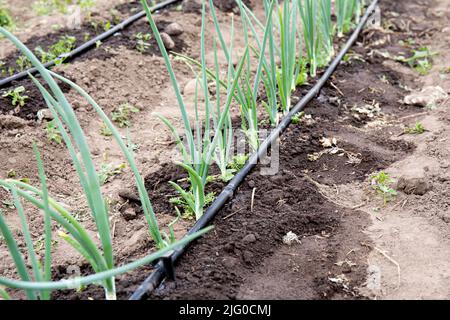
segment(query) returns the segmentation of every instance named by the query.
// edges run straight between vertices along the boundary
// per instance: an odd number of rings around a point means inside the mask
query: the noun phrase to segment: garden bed
[[[280,171],[275,176],[261,176],[259,164],[239,188],[234,197],[215,218],[213,231],[194,243],[176,269],[177,282],[166,281],[148,297],[155,299],[341,299],[365,298],[358,289],[367,279],[367,257],[374,244],[364,231],[371,225],[370,217],[350,203],[345,185],[358,182],[367,184],[366,197],[374,196],[368,181],[372,174],[385,168],[414,151],[414,144],[401,139],[402,128],[398,120],[422,112],[418,107],[406,106],[400,101],[407,93],[404,87],[415,87],[414,76],[405,76],[374,51],[400,52],[405,49],[398,42],[423,35],[423,26],[410,19],[411,29],[400,28],[404,22],[393,13],[408,12],[409,2],[381,2],[383,17],[393,24],[389,41],[384,41],[386,34],[378,30],[365,31],[328,84],[306,110],[307,117],[290,127],[280,140]],[[55,70],[87,89],[109,115],[121,104],[130,103],[140,111],[131,117],[132,127],[120,129],[123,136],[128,136],[139,148],[136,155],[139,167],[144,169],[146,186],[161,225],[166,227],[175,217],[173,207],[168,200],[176,195],[167,182],[185,178],[184,172],[171,163],[173,144],[170,134],[152,113],[159,112],[174,120],[179,119],[176,105],[159,51],[153,39],[146,53],[138,53],[133,36],[139,32],[150,32],[147,22],[143,19],[95,49],[69,63],[58,66]],[[7,177],[13,170],[17,176],[38,183],[37,170],[30,163],[31,143],[36,140],[42,151],[50,182],[50,192],[79,215],[89,231],[94,233],[95,227],[88,219],[86,204],[80,200],[81,194],[74,170],[64,147],[49,140],[44,124],[37,120],[37,112],[46,106],[29,79],[14,83],[11,87],[26,86],[28,98],[25,108],[13,111],[7,99],[0,97],[0,177]],[[154,249],[133,187],[130,171],[126,169],[113,177],[102,189],[110,200],[117,266],[144,256]],[[89,140],[96,164],[110,163],[118,167],[122,162],[118,148],[111,144],[111,139],[100,134],[100,121],[93,116],[93,111],[70,90],[65,88]],[[162,30],[170,22],[183,21],[184,33],[175,38],[175,50],[198,58],[200,13],[166,10],[158,20]],[[68,245],[60,241],[55,246],[55,279],[64,278],[79,272],[85,276],[93,271]],[[118,298],[127,299],[153,269],[148,266],[117,278]],[[103,289],[90,287],[81,292],[61,291],[54,294],[56,299],[103,299]],[[78,42],[90,27],[85,24],[80,31],[64,30],[27,40],[29,46],[46,45],[45,41],[66,34],[77,36]],[[184,87],[192,78],[189,68],[181,62],[175,62],[176,73]],[[8,207],[9,199],[3,192],[0,196],[8,220],[19,233],[19,221]],[[29,214],[32,234],[42,227],[42,218],[38,211],[31,209]],[[180,239],[193,224],[194,220],[181,220],[175,227],[175,235]],[[0,275],[12,276],[14,267],[8,258],[0,262]],[[336,138],[336,153],[327,153],[322,138]],[[283,244],[283,237],[289,232],[296,233],[301,243]],[[216,181],[209,185],[209,191],[219,193],[226,184]],[[294,95],[299,99],[306,93],[309,86],[299,88]],[[220,20],[226,25],[230,18],[228,14],[220,13]],[[6,247],[0,243],[0,256],[6,255]],[[243,43],[238,38],[236,51],[243,50]],[[256,4],[254,11],[260,15],[263,9]],[[120,12],[127,12],[129,5],[118,8]],[[11,64],[16,56],[7,59]],[[236,129],[241,125],[235,121]]]

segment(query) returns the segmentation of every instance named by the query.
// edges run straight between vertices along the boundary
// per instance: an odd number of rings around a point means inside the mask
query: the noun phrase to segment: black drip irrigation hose
[[[372,13],[374,12],[379,0],[373,0],[357,27],[340,52],[330,65],[326,71],[311,90],[296,104],[288,114],[272,132],[268,138],[263,141],[258,150],[248,161],[242,170],[235,175],[231,182],[227,185],[214,202],[192,228],[188,233],[188,235],[192,234],[206,227],[213,219],[226,202],[233,197],[235,191],[245,178],[256,165],[261,158],[265,156],[270,146],[276,142],[281,134],[285,131],[290,124],[293,116],[305,109],[308,103],[317,96],[339,65],[341,61],[356,41]],[[141,300],[149,293],[157,288],[165,277],[175,279],[173,265],[186,251],[190,244],[180,247],[164,258],[157,263],[153,272],[144,281],[133,294],[129,300]]]
[[[95,47],[98,41],[102,41],[108,38],[121,31],[130,25],[142,18],[146,15],[144,10],[128,18],[112,28],[105,32],[86,42],[72,51],[68,53],[64,54],[60,56],[56,59],[52,61],[45,63],[43,67],[48,68],[55,66],[57,60],[64,59],[64,61],[72,59]],[[30,74],[35,74],[38,70],[34,67],[15,74],[9,77],[0,80],[0,88],[9,85],[11,82],[20,80],[26,78]],[[156,11],[164,8],[177,2],[179,2],[182,0],[166,0],[151,7],[150,9],[152,13]]]

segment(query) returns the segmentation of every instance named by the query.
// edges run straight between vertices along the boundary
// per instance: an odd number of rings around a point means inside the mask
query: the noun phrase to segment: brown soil
[[[17,105],[15,106],[12,105],[10,97],[6,97],[0,96],[0,114],[9,115],[13,115],[21,118],[27,120],[36,120],[38,117],[38,111],[48,108],[38,88],[31,79],[24,79],[24,80],[12,82],[10,88],[3,90],[2,89],[0,94],[14,88],[21,86],[25,88],[26,92],[22,94],[28,97],[25,102],[25,106],[21,107]],[[59,84],[64,93],[68,93],[71,89],[70,86],[63,84]],[[43,85],[47,90],[49,89],[47,85]],[[59,73],[64,76],[63,72]]]
[[[427,111],[414,106],[406,106],[400,102],[410,92],[405,89],[440,84],[448,91],[448,80],[441,80],[438,69],[445,65],[445,55],[435,59],[436,66],[429,77],[419,78],[415,72],[404,65],[382,57],[376,51],[388,51],[395,55],[412,48],[400,46],[399,40],[416,39],[412,47],[437,44],[446,20],[446,15],[430,15],[445,7],[447,0],[437,0],[427,3],[412,0],[397,2],[382,1],[384,30],[367,30],[326,87],[305,112],[313,118],[291,126],[280,141],[280,172],[273,176],[260,175],[261,165],[253,171],[214,221],[215,229],[192,246],[177,267],[177,282],[166,281],[150,298],[165,299],[324,299],[444,297],[450,263],[445,253],[448,248],[446,197],[448,189],[447,180],[440,171],[447,165],[447,111]],[[121,103],[129,102],[141,110],[132,118],[133,126],[120,132],[140,146],[136,156],[161,225],[166,226],[175,216],[168,199],[176,194],[166,182],[184,177],[183,172],[172,164],[174,145],[170,135],[152,113],[159,112],[180,124],[176,105],[162,59],[154,48],[144,55],[135,50],[132,35],[140,31],[149,32],[148,28],[142,20],[125,33],[79,59],[55,69],[83,86],[109,114]],[[75,213],[94,237],[96,232],[77,181],[76,175],[64,147],[48,142],[42,123],[34,121],[36,111],[43,108],[37,98],[29,101],[29,113],[15,113],[5,107],[0,110],[0,176],[5,178],[10,170],[38,185],[36,167],[30,160],[32,142],[36,141],[43,154],[52,194]],[[133,178],[128,169],[103,187],[104,194],[111,200],[111,223],[114,229],[114,245],[118,266],[143,256],[153,249],[139,205],[119,197],[122,189],[133,190]],[[399,194],[398,200],[384,206],[370,186],[369,175],[387,168],[397,179],[407,171],[415,179],[415,163],[420,163],[420,173],[431,187],[424,196]],[[101,123],[89,107],[72,91],[66,92],[88,137],[96,164],[109,163],[119,164],[124,161],[117,146],[99,133]],[[198,10],[181,12],[168,10],[158,18],[161,24],[182,20],[185,31],[177,41],[177,49],[194,56],[198,55],[199,21]],[[60,241],[54,247],[54,279],[73,275],[74,271],[89,275],[90,267],[66,244]],[[118,297],[126,300],[151,271],[151,265],[117,278]],[[56,292],[54,299],[103,299],[101,288],[90,287],[82,292]],[[424,112],[429,115],[423,122],[429,132],[419,138],[401,134],[405,125],[414,124]],[[14,275],[14,267],[4,244],[0,243],[0,274],[10,277]],[[0,200],[16,236],[20,235],[18,218],[8,206],[9,195],[1,191]],[[315,161],[309,161],[308,156],[325,151],[320,139],[334,137],[337,141],[338,153],[325,153]],[[37,210],[27,207],[33,238],[39,240],[42,218]],[[187,66],[177,61],[174,66],[182,87],[194,77]],[[184,220],[174,226],[179,239],[194,221]],[[281,239],[291,230],[302,242],[287,246]],[[403,291],[396,290],[397,270],[393,259],[401,265]],[[368,110],[378,104],[380,109],[369,116],[356,111],[354,107]],[[218,182],[210,185],[209,190],[219,192],[224,185]],[[434,29],[428,30],[424,19],[434,17]],[[220,21],[227,25],[230,20],[229,14],[219,13]],[[236,52],[243,50],[242,39],[236,39]],[[137,216],[124,216],[124,211],[131,207]],[[124,14],[131,6],[126,3],[118,10]],[[310,87],[302,87],[296,92],[299,97]],[[438,48],[449,53],[447,41]],[[430,261],[436,261],[438,269],[430,268]],[[263,9],[256,4],[255,12],[260,15]],[[241,27],[237,18],[235,30]]]
[[[37,118],[37,112],[46,108],[46,104],[39,91],[30,79],[23,79],[25,80],[15,81],[0,90],[0,113],[15,115],[22,118],[32,120]],[[43,35],[36,35],[27,39],[24,43],[27,47],[33,49],[39,46],[45,51],[49,50],[49,47],[63,37],[69,35],[76,38],[75,47],[79,46],[85,42],[87,36],[89,40],[103,32],[101,25],[96,28],[93,27],[92,22],[112,21],[111,17],[104,19],[99,15],[92,14],[90,19],[84,23],[77,29],[65,28]],[[135,35],[140,32],[147,33],[149,28],[148,23],[144,18],[119,33],[105,40],[99,48],[95,48],[84,53],[72,60],[83,61],[96,59],[101,60],[106,60],[115,56],[119,52],[111,52],[111,48],[124,47],[130,50],[136,50],[136,40]],[[23,95],[29,96],[24,107],[18,108],[11,105],[11,98],[7,97],[2,97],[3,93],[19,86],[24,86],[26,91]],[[17,68],[16,61],[20,54],[16,51],[7,56],[2,59],[5,69],[11,68]],[[146,55],[160,55],[155,39],[149,40],[149,46],[143,54]],[[184,49],[184,40],[180,37],[173,37],[175,44],[174,52],[187,53]],[[126,11],[123,5],[112,9],[125,12],[121,17],[121,20],[130,15],[130,11]],[[157,20],[158,28],[163,29],[170,23],[162,19]],[[139,8],[138,3],[133,3],[126,6],[127,7]],[[164,10],[169,10],[174,6],[170,6]],[[64,71],[59,72],[64,76]],[[59,69],[65,68],[62,65]],[[71,88],[67,88],[66,92]],[[72,61],[65,61],[69,63]]]
[[[410,139],[406,141],[394,138],[403,129],[393,123],[420,112],[417,107],[407,108],[399,101],[406,93],[399,85],[413,86],[413,78],[385,65],[383,60],[366,58],[369,51],[366,47],[359,46],[354,50],[363,56],[367,62],[356,62],[339,70],[332,81],[336,86],[326,88],[308,110],[316,122],[311,128],[299,127],[291,128],[281,139],[280,173],[272,177],[261,176],[256,169],[240,188],[235,197],[216,218],[215,230],[200,240],[190,249],[177,268],[178,278],[176,282],[166,282],[149,298],[164,299],[332,299],[361,298],[364,291],[358,288],[366,283],[368,267],[366,257],[378,240],[368,236],[367,227],[371,224],[369,211],[356,209],[360,207],[367,208],[367,197],[375,205],[379,200],[374,198],[367,183],[368,175],[404,158],[416,148]],[[349,164],[345,156],[330,155],[322,156],[318,161],[308,162],[307,155],[323,149],[319,141],[320,137],[336,137],[339,147],[361,159],[360,164]],[[377,117],[368,119],[354,117],[349,107],[377,101],[383,111]],[[283,244],[282,237],[291,230],[301,238],[301,243],[290,246]],[[392,35],[392,44],[406,36],[401,31]],[[250,205],[253,191],[256,191],[252,211]],[[381,81],[380,75],[386,75],[387,81]],[[329,101],[338,102],[334,107],[330,105]],[[359,190],[350,187],[355,184],[359,185]],[[364,43],[374,40],[365,38]]]
[[[447,99],[438,104],[433,111],[426,110],[417,116],[401,120],[405,126],[412,126],[419,120],[427,130],[423,135],[407,135],[402,138],[417,145],[414,152],[404,159],[391,165],[387,170],[398,182],[398,187],[401,191],[396,201],[372,216],[373,222],[368,234],[374,241],[376,248],[369,256],[368,280],[363,290],[368,297],[382,299],[449,299],[448,289],[450,260],[448,254],[450,247],[448,225],[449,221],[448,202],[449,187],[447,170],[449,165],[449,145],[448,114],[450,105]],[[418,87],[439,86],[450,93],[450,79],[444,70],[448,69],[450,39],[447,21],[450,17],[449,4],[447,0],[431,1],[425,8],[423,3],[416,2],[400,10],[399,21],[411,18],[416,22],[409,28],[420,30],[417,45],[429,47],[431,51],[440,53],[433,59],[433,67],[429,74],[416,80]],[[410,69],[396,65],[402,75],[411,73]],[[369,212],[373,202],[369,202],[363,210]]]
[[[24,42],[33,37],[44,37],[48,34],[50,30],[69,28],[74,28],[74,21],[71,17],[74,8],[69,8],[70,11],[67,15],[56,10],[48,15],[40,15],[33,9],[33,5],[37,0],[4,0],[3,3],[10,11],[13,17],[15,25],[13,32],[20,40]],[[111,19],[111,10],[131,0],[96,0],[94,7],[80,11],[80,23],[84,22],[93,16],[103,19]],[[0,59],[3,59],[10,54],[15,51],[15,47],[5,39],[0,39]],[[130,12],[120,12],[125,17],[129,16]],[[76,29],[71,31],[76,33]]]
[[[18,80],[0,89],[0,113],[13,115],[31,120],[37,118],[37,111],[46,108],[45,102],[37,89],[30,79]],[[135,36],[139,33],[150,33],[148,23],[145,18],[138,21],[111,37],[103,41],[101,46],[88,51],[65,63],[76,61],[90,61],[94,60],[111,61],[110,59],[122,53],[116,48],[125,48],[131,51],[136,51],[137,40]],[[43,35],[38,34],[28,38],[24,43],[27,47],[33,49],[39,46],[45,51],[52,45],[64,36],[69,35],[76,38],[75,47],[79,46],[87,40],[98,35],[104,31],[100,25],[95,29],[92,22],[114,21],[113,16],[105,17],[95,12],[77,29],[65,28]],[[173,36],[175,47],[171,50],[197,58],[198,52],[196,45],[198,34],[185,32],[182,36]],[[27,98],[26,107],[18,108],[11,105],[11,99],[7,97],[2,97],[3,93],[19,86],[25,86]],[[111,9],[121,13],[120,20],[142,9],[138,0],[133,2],[119,5]],[[166,11],[174,9],[175,4],[158,12],[156,16],[156,22],[159,29],[163,30],[169,24],[175,20]],[[16,61],[20,54],[17,50],[2,58],[5,71],[10,67],[17,68]],[[157,46],[156,40],[152,37],[148,43],[148,48],[140,54],[146,56],[160,56],[160,52]],[[223,11],[230,11],[233,6],[224,2],[217,2],[218,8]],[[198,11],[192,21],[196,26],[200,26]],[[65,65],[56,69],[64,69]],[[189,44],[196,44],[192,48]]]
[[[305,160],[309,151],[318,151],[322,150],[318,143],[313,147],[310,140],[302,138],[318,130],[318,125],[311,128],[297,127],[293,128],[282,137],[280,161],[281,165],[279,174],[270,177],[261,175],[258,169],[253,172],[239,189],[234,198],[217,216],[214,231],[196,243],[183,259],[177,270],[178,279],[176,283],[167,283],[150,298],[187,299],[276,298],[280,299],[342,297],[353,293],[352,286],[365,279],[365,263],[359,260],[367,250],[359,247],[357,242],[368,241],[361,231],[368,222],[365,215],[351,214],[351,210],[338,206],[324,198],[308,177],[317,172],[314,164]],[[333,263],[345,259],[345,254],[356,246],[360,251],[352,259],[360,264],[352,268],[350,276],[352,283],[347,292],[342,291],[340,286],[334,287],[328,280],[330,270],[335,277],[344,271],[333,267]],[[301,237],[302,243],[289,247],[283,246],[282,239],[290,230]],[[340,171],[350,175],[354,168],[340,161]],[[350,241],[342,242],[344,234],[352,234],[356,237]],[[290,287],[285,293],[286,284],[300,278],[303,280]],[[252,190],[256,190],[252,212],[251,208]],[[306,294],[300,287],[309,288]]]
[[[111,57],[100,55],[86,59],[81,58],[70,63],[58,66],[55,70],[74,81],[86,89],[103,108],[109,114],[122,103],[130,103],[140,109],[139,114],[132,117],[132,127],[119,129],[124,138],[128,136],[139,148],[136,152],[136,160],[144,175],[158,171],[161,165],[172,160],[175,148],[170,134],[153,113],[158,112],[175,121],[175,126],[179,125],[178,109],[162,58],[154,55],[138,53],[135,49],[129,50],[123,46],[110,46],[105,43],[104,47],[111,51]],[[12,112],[9,106],[0,116],[0,147],[2,151],[0,165],[0,177],[5,178],[13,172],[20,178],[29,178],[32,184],[39,185],[36,167],[32,158],[31,146],[34,141],[42,152],[52,195],[70,209],[95,239],[96,228],[92,221],[75,172],[64,146],[49,141],[45,131],[46,121],[40,122],[34,121],[36,112],[42,106],[38,100],[30,99],[22,113]],[[110,214],[112,227],[114,231],[114,246],[118,265],[144,256],[153,249],[144,219],[136,207],[137,215],[134,219],[125,218],[123,212],[129,205],[119,194],[123,189],[134,185],[134,180],[128,168],[102,187],[104,194],[111,202]],[[72,90],[66,93],[75,110],[88,140],[95,164],[99,167],[104,163],[116,165],[123,163],[124,159],[117,145],[111,142],[111,138],[100,135],[101,122],[89,106]],[[53,255],[56,277],[74,276],[74,269],[85,275],[89,270],[81,257],[63,241],[56,239]],[[186,13],[175,11],[166,11],[161,21],[182,21],[186,31],[179,37],[187,44],[186,48],[198,52],[200,17],[198,13]],[[2,190],[0,194],[1,208],[19,243],[20,249],[25,247],[20,234],[20,223],[13,209],[9,208],[10,196]],[[134,273],[118,278],[119,297],[126,298],[133,292],[142,277],[152,267],[147,267]],[[34,242],[41,237],[42,215],[36,208],[26,207]],[[4,243],[0,243],[0,271],[3,276],[14,277],[15,268]],[[92,297],[102,299],[102,289],[92,289],[78,293],[68,292],[55,293],[55,298],[76,299]],[[174,67],[179,81],[183,87],[194,76],[184,63],[175,62]],[[170,210],[157,212],[159,224],[167,232],[166,226],[173,220],[174,212]],[[191,220],[182,220],[174,226],[177,238],[181,238],[192,224]],[[218,11],[219,20],[224,23],[224,34],[228,38],[230,17]],[[184,92],[188,107],[192,109],[192,93]],[[236,39],[236,51],[242,51],[242,39]],[[13,293],[17,298],[24,298],[20,293]],[[141,31],[150,32],[149,26]],[[234,27],[241,27],[238,20]],[[93,50],[94,55],[102,50]],[[213,56],[208,55],[209,62]]]

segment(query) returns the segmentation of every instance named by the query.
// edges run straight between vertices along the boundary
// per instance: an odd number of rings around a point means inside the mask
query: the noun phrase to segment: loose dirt
[[[310,118],[290,127],[280,142],[280,170],[275,176],[260,175],[261,165],[254,170],[214,221],[215,229],[193,245],[177,267],[177,282],[166,281],[148,298],[165,299],[287,299],[448,298],[449,270],[448,196],[450,179],[444,171],[450,166],[448,154],[448,101],[443,101],[433,110],[403,104],[402,99],[413,89],[439,85],[446,91],[450,90],[449,76],[442,70],[448,68],[448,0],[437,0],[429,2],[411,0],[398,2],[381,1],[383,30],[366,30],[326,87],[306,111]],[[159,112],[173,120],[179,126],[178,110],[162,59],[155,50],[142,55],[134,49],[130,37],[137,31],[150,32],[142,21],[123,38],[116,38],[90,53],[87,59],[80,59],[56,69],[85,88],[110,115],[121,103],[131,103],[141,111],[132,118],[132,127],[120,130],[125,139],[128,135],[139,148],[136,155],[161,225],[165,226],[174,219],[174,211],[168,200],[175,194],[166,182],[183,178],[183,172],[169,162],[177,156],[171,136],[153,113]],[[36,167],[30,164],[31,144],[36,141],[43,154],[52,194],[74,212],[95,237],[95,231],[65,147],[49,142],[44,129],[47,122],[36,122],[36,111],[43,106],[32,98],[32,111],[25,113],[2,109],[0,120],[0,173],[2,178],[13,173],[38,185]],[[104,194],[111,200],[111,221],[118,264],[129,262],[153,250],[139,204],[119,196],[125,190],[133,195],[133,178],[126,169],[103,187]],[[124,161],[117,146],[100,134],[101,123],[90,108],[72,91],[66,90],[89,141],[96,165],[107,163],[119,164]],[[170,10],[160,14],[160,24],[182,20],[186,31],[179,36],[178,49],[195,57],[198,52],[200,17],[198,11],[186,12]],[[434,66],[428,76],[419,76],[412,68],[379,54],[387,51],[393,56],[427,45],[440,54],[433,59]],[[62,241],[55,243],[55,278],[91,273],[85,262]],[[403,178],[403,187],[395,199],[385,204],[371,187],[370,176],[382,169],[396,180]],[[151,271],[150,266],[117,278],[118,296],[126,300]],[[55,299],[103,298],[102,290],[91,288],[81,292],[57,292]],[[13,227],[15,235],[19,235],[19,220],[8,206],[9,197],[3,191],[0,196],[7,220]],[[36,210],[27,207],[34,239],[39,240],[42,217]],[[177,61],[174,65],[182,87],[194,78],[185,63]],[[427,130],[423,135],[404,135],[404,127],[413,125],[419,120]],[[9,258],[0,260],[0,273],[5,276],[14,275],[14,266]],[[181,237],[192,224],[192,220],[183,220],[175,226],[176,237]],[[300,239],[288,246],[282,239],[291,231]],[[219,12],[220,21],[229,26],[230,14]],[[323,138],[336,139],[334,147],[324,147]],[[208,187],[217,193],[224,184],[217,181]],[[306,85],[296,92],[297,100],[310,88]],[[0,256],[7,256],[6,247],[0,243]],[[242,39],[237,39],[236,52],[243,49]],[[260,15],[263,9],[256,4],[255,11]],[[126,12],[129,4],[124,4],[119,11]],[[241,27],[237,18],[235,29]]]
[[[356,59],[339,70],[332,81],[333,85],[325,89],[307,111],[316,122],[309,133],[305,128],[291,128],[281,141],[281,169],[277,176],[263,178],[255,171],[236,194],[235,199],[218,215],[215,231],[199,241],[179,264],[177,282],[166,282],[149,298],[178,299],[214,298],[221,299],[281,299],[448,298],[448,243],[446,174],[441,172],[447,167],[447,111],[444,103],[435,111],[406,106],[400,101],[408,94],[407,87],[419,89],[425,85],[441,85],[448,93],[448,79],[441,74],[445,66],[448,41],[441,41],[447,13],[440,13],[431,35],[423,26],[425,17],[436,16],[446,1],[434,1],[432,5],[411,1],[390,4],[382,3],[385,26],[392,22],[394,31],[388,34],[368,31],[353,51],[365,60]],[[401,52],[398,41],[408,37],[415,39],[419,45],[428,45],[444,54],[436,60],[429,76],[418,78],[414,71],[400,64],[380,58],[370,48],[385,49],[392,53]],[[386,204],[376,196],[370,185],[370,175],[380,170],[388,171],[395,179],[406,178],[406,190],[416,190],[418,183],[424,195],[406,195],[400,192],[396,200]],[[327,154],[312,163],[307,160],[308,156],[323,149],[319,140],[324,137],[335,137],[339,148],[346,150],[333,155]],[[404,135],[402,130],[420,120],[428,131],[420,136]],[[296,233],[301,241],[290,246],[283,244],[282,237],[289,231]],[[256,190],[252,212],[249,207],[253,190]],[[370,113],[375,105],[380,106],[380,112]],[[363,112],[356,111],[355,107],[364,105]],[[230,221],[220,221],[234,213]],[[410,19],[411,12],[419,13]]]
[[[382,256],[379,251],[373,251],[369,256],[369,271],[371,277],[364,289],[369,297],[384,299],[446,299],[450,297],[448,288],[450,284],[450,257],[448,201],[449,187],[447,170],[450,165],[448,152],[449,148],[448,112],[450,105],[447,100],[439,103],[433,111],[424,110],[427,114],[400,120],[406,125],[411,126],[419,120],[427,130],[423,135],[406,136],[402,139],[413,142],[417,147],[413,153],[401,161],[395,163],[385,170],[406,186],[406,194],[401,192],[395,202],[384,208],[377,214],[372,213],[373,223],[368,233],[379,250],[387,254]],[[450,39],[448,24],[450,13],[448,1],[438,0],[425,7],[419,2],[406,5],[407,9],[401,12],[400,20],[412,15],[413,22],[428,25],[418,40],[419,45],[428,46],[431,50],[439,53],[434,59],[433,68],[427,76],[417,79],[416,84],[419,89],[428,86],[439,86],[448,93],[450,89],[450,79],[444,71],[448,68]],[[402,73],[411,71],[399,67]]]
[[[141,110],[130,119],[133,126],[119,129],[124,139],[129,139],[137,146],[136,161],[144,176],[160,170],[162,165],[169,163],[178,156],[170,133],[154,113],[159,113],[172,120],[177,127],[181,126],[179,112],[163,60],[152,45],[152,49],[144,55],[120,41],[116,44],[113,39],[111,45],[107,44],[70,63],[58,66],[54,70],[79,84],[90,93],[109,115],[123,103],[129,103]],[[44,106],[36,91],[30,84],[29,79],[13,84],[26,86],[28,98],[26,108],[13,110],[8,100],[0,99],[0,123],[0,174],[3,179],[9,176],[30,179],[30,184],[39,185],[37,169],[32,158],[32,143],[36,142],[42,154],[52,196],[70,209],[84,225],[90,234],[96,238],[96,229],[92,221],[68,153],[63,146],[49,140],[45,129],[50,119],[37,120],[37,111],[43,110]],[[132,190],[135,182],[128,168],[103,186],[103,193],[110,203],[111,225],[114,231],[114,244],[118,265],[143,256],[153,249],[144,218],[137,206],[133,206],[118,194],[124,189]],[[95,164],[99,170],[103,164],[120,165],[125,161],[118,147],[110,138],[100,134],[102,123],[89,105],[74,92],[62,86],[77,115],[88,140]],[[200,26],[199,12],[187,13],[171,10],[157,16],[158,24],[164,25],[170,22],[183,21],[184,33],[179,36],[180,42],[184,44],[182,52],[198,58]],[[61,277],[90,273],[90,269],[79,255],[60,239],[55,239],[53,256],[56,276]],[[25,248],[20,235],[20,222],[10,205],[10,195],[2,190],[0,194],[1,208],[19,243],[20,248]],[[140,279],[133,282],[134,274],[118,278],[119,296],[125,298],[130,295],[150,266],[135,273]],[[42,220],[42,214],[33,208],[26,207],[33,239],[40,244]],[[167,226],[175,217],[173,207],[166,205],[169,197],[165,196],[161,208],[167,208],[157,212],[159,224],[168,233]],[[3,241],[0,245],[0,256],[6,257],[0,261],[0,273],[11,278],[15,273],[14,264],[8,256],[6,247]],[[182,88],[195,76],[184,62],[176,61],[174,67]],[[103,298],[102,289],[77,293],[61,292],[56,297],[70,299],[94,297]],[[193,223],[193,220],[183,220],[173,227],[177,238],[182,237]],[[229,40],[231,16],[218,10],[219,19],[224,25],[224,37]],[[144,20],[133,27],[133,32],[151,32]],[[193,93],[183,89],[189,110],[193,110]],[[235,48],[237,53],[242,49],[243,39],[236,39]],[[208,35],[209,53],[213,42]],[[208,54],[207,61],[213,61],[213,55]],[[129,12],[123,8],[119,8],[124,14]],[[235,28],[242,27],[236,20]],[[134,218],[130,208],[136,210]],[[175,193],[171,190],[169,196]]]

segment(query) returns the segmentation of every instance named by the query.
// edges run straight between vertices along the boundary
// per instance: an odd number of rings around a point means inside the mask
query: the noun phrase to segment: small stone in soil
[[[253,234],[248,234],[248,235],[244,237],[242,241],[246,243],[253,243],[257,241],[256,236]]]
[[[223,264],[226,268],[230,268],[230,269],[236,266],[238,262],[239,261],[235,258],[231,257],[227,257],[223,259]]]
[[[243,252],[243,259],[245,263],[250,264],[251,264],[252,261],[254,256],[253,255],[251,252],[246,250],[246,251]]]
[[[195,97],[196,91],[196,87],[197,89],[197,98],[200,100],[204,100],[204,95],[203,90],[200,89],[197,84],[197,79],[190,79],[186,84],[183,89],[183,95],[187,98],[185,99],[189,100],[189,97]]]
[[[183,27],[179,24],[175,22],[174,22],[170,24],[165,28],[164,32],[171,36],[176,36],[180,35],[184,32]]]
[[[41,119],[50,121],[54,119],[54,117],[50,110],[48,109],[42,109],[38,111],[38,114]]]
[[[129,207],[122,212],[121,213],[122,217],[127,221],[135,219],[137,215],[135,210],[133,208]]]
[[[228,243],[224,246],[224,250],[229,253],[231,253],[235,251],[234,244],[232,243]]]
[[[147,230],[143,229],[133,233],[129,239],[125,241],[123,248],[123,251],[128,253],[131,252],[135,251],[141,246],[145,244],[148,240],[148,235]]]
[[[122,189],[118,191],[118,195],[122,198],[126,200],[128,200],[132,202],[139,203],[141,202],[139,197],[134,193],[131,191],[127,189]]]

